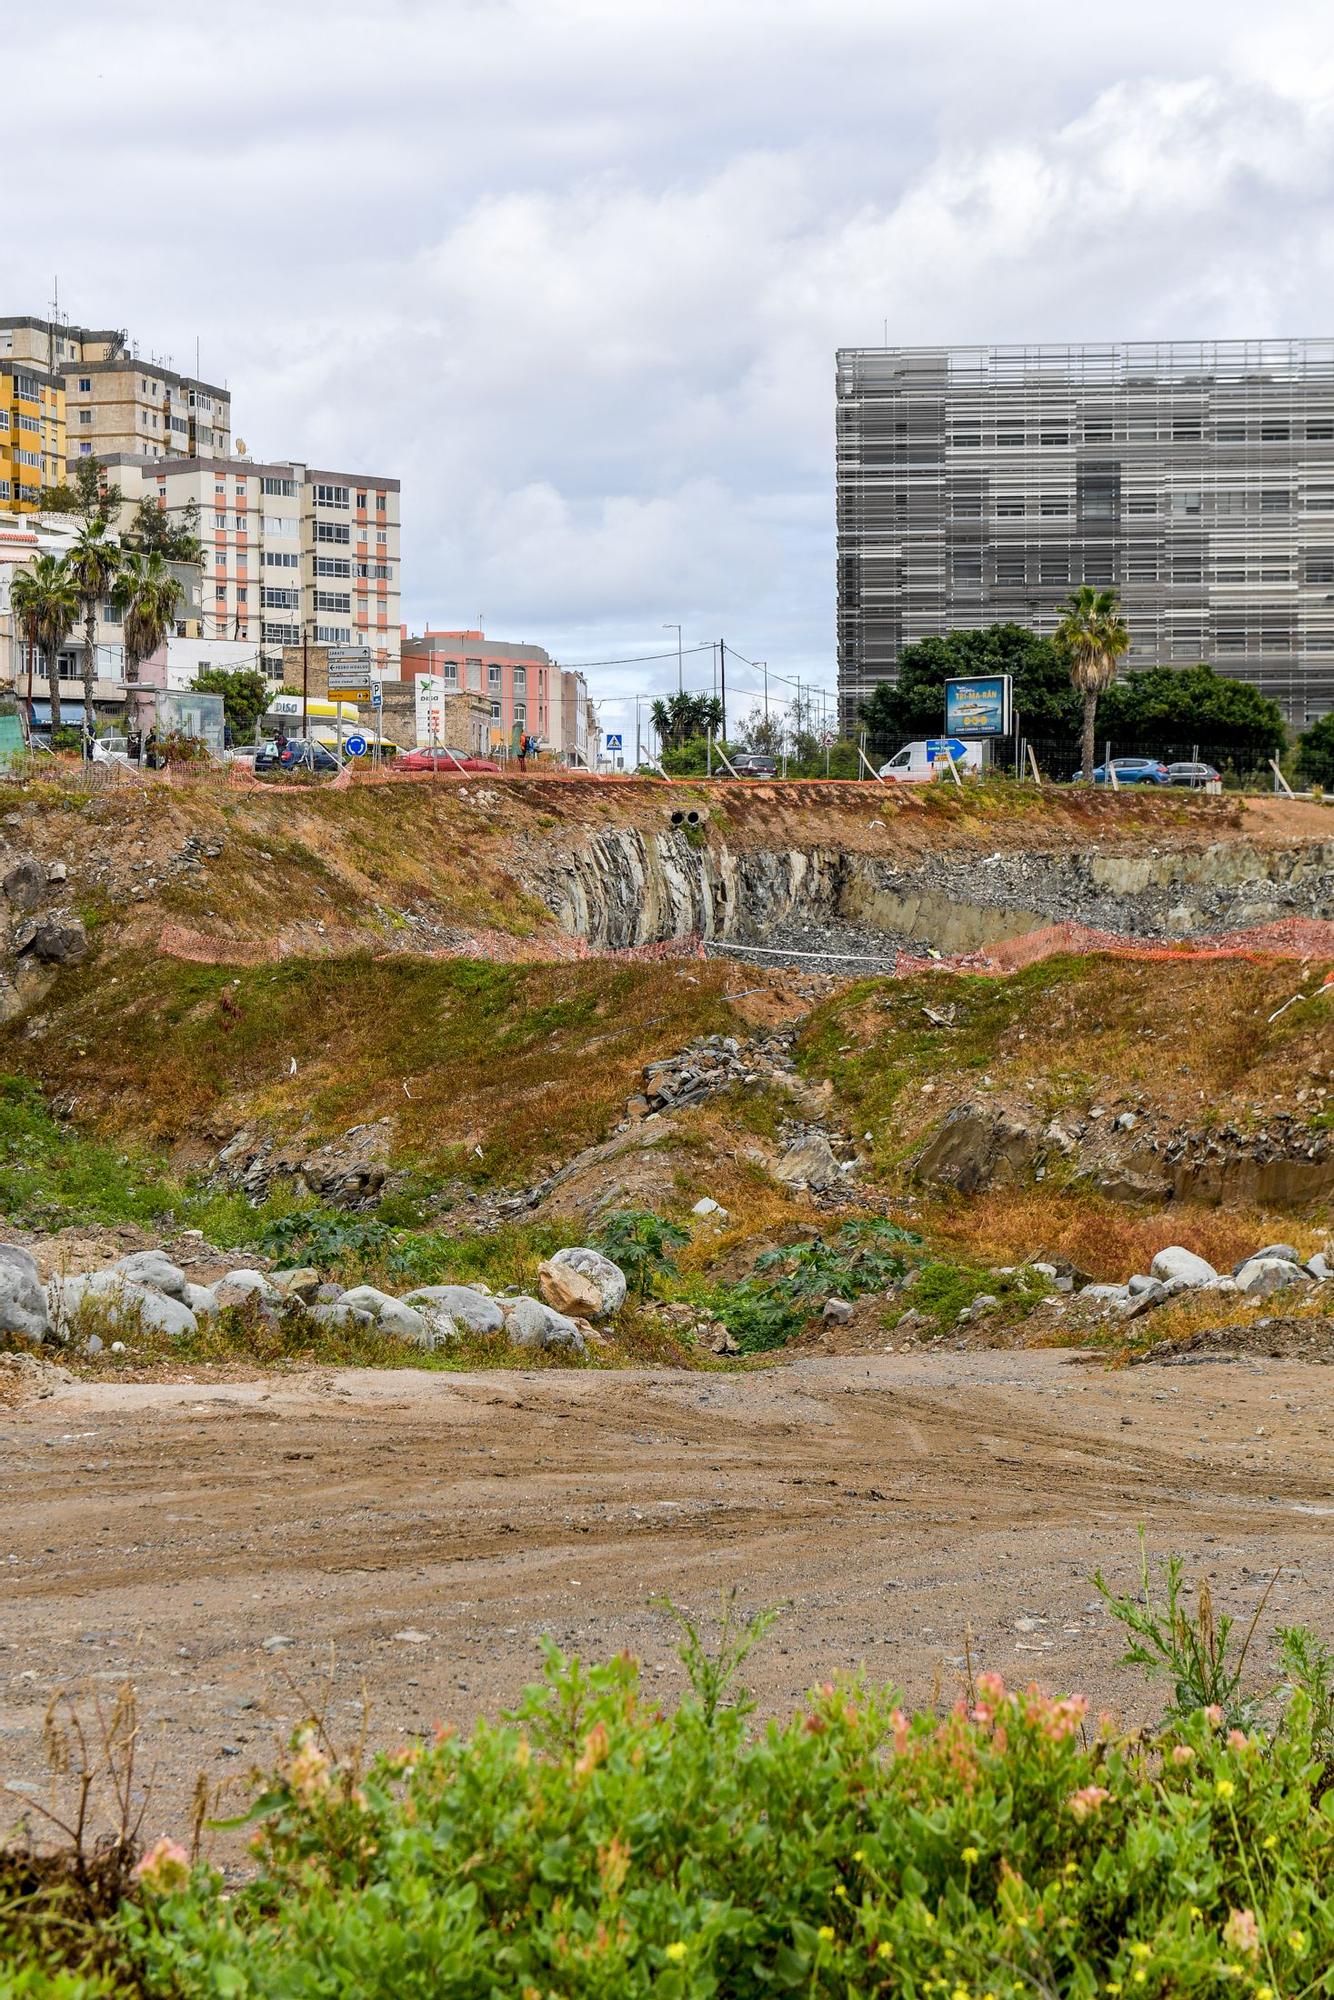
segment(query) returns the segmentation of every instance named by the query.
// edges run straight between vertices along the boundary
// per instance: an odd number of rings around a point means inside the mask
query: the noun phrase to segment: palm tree
[[[27,657],[27,727],[31,719],[32,685],[40,625],[42,593],[38,580],[30,570],[21,570],[14,575],[11,585],[10,601],[13,617],[22,623],[25,634]]]
[[[1086,783],[1094,784],[1097,700],[1115,681],[1119,659],[1130,649],[1130,634],[1121,617],[1116,591],[1084,584],[1070,598],[1066,612],[1054,636],[1057,650],[1066,661],[1072,684],[1083,696],[1081,772]]]
[[[718,730],[722,720],[722,707],[718,697],[678,691],[665,699],[657,699],[651,704],[650,715],[661,742],[666,747],[680,747],[692,739]]]
[[[70,552],[68,563],[83,610],[85,640],[84,659],[84,698],[85,724],[90,733],[93,726],[93,686],[95,674],[95,631],[98,606],[112,588],[122,559],[118,544],[107,539],[106,520],[95,517],[86,521]]]
[[[65,559],[46,554],[35,557],[30,570],[15,577],[11,589],[11,606],[26,625],[29,639],[29,682],[31,687],[32,652],[39,643],[45,656],[52,715],[52,741],[60,724],[59,654],[74,626],[79,607],[79,594]]]
[[[183,590],[159,552],[123,556],[113,587],[112,602],[122,611],[127,685],[138,685],[140,663],[154,653],[170,631]]]

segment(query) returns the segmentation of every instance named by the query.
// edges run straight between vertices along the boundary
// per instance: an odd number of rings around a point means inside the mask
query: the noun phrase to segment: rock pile
[[[631,1117],[697,1104],[737,1084],[749,1086],[774,1082],[792,1088],[798,1081],[789,1052],[793,1032],[779,1030],[740,1041],[736,1037],[715,1035],[697,1040],[676,1054],[644,1066],[642,1092],[631,1097],[626,1107]]]
[[[55,1277],[44,1287],[35,1259],[19,1246],[0,1245],[0,1334],[15,1335],[34,1345],[80,1343],[93,1354],[102,1350],[104,1331],[153,1331],[175,1339],[196,1335],[202,1322],[228,1307],[252,1304],[268,1318],[299,1307],[319,1326],[368,1326],[427,1351],[454,1341],[463,1333],[505,1336],[513,1348],[564,1349],[581,1355],[601,1337],[592,1322],[610,1318],[625,1305],[626,1277],[617,1265],[590,1247],[574,1246],[557,1253],[541,1267],[541,1299],[510,1292],[495,1294],[482,1282],[417,1287],[400,1298],[367,1284],[345,1288],[323,1281],[312,1267],[267,1271],[237,1266],[211,1285],[197,1285],[161,1250],[140,1251],[85,1275]]]
[[[1207,1260],[1179,1246],[1167,1246],[1154,1256],[1149,1273],[1132,1275],[1123,1285],[1088,1285],[1077,1296],[1085,1303],[1101,1302],[1108,1315],[1133,1320],[1185,1291],[1239,1297],[1258,1306],[1281,1291],[1297,1295],[1334,1282],[1334,1267],[1322,1252],[1303,1262],[1293,1245],[1279,1243],[1266,1245],[1237,1262],[1230,1274],[1218,1272]]]

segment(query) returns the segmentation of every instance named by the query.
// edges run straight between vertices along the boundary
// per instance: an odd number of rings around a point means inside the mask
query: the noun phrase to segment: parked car
[[[879,776],[887,781],[903,783],[928,782],[942,777],[949,778],[949,764],[935,741],[922,740],[908,744],[880,767]],[[961,774],[980,775],[983,768],[983,749],[980,743],[950,738],[949,745],[956,770]]]
[[[1168,768],[1169,782],[1174,785],[1201,786],[1218,781],[1221,775],[1214,766],[1202,761],[1173,762]]]
[[[1115,773],[1118,785],[1147,783],[1165,785],[1171,782],[1167,766],[1157,759],[1146,757],[1120,757],[1111,759],[1111,766]],[[1104,784],[1109,782],[1106,762],[1095,767],[1093,775],[1095,784]],[[1074,782],[1083,782],[1083,769],[1075,773]]]
[[[762,753],[741,753],[731,760],[737,776],[768,779],[776,777],[778,772],[778,762],[773,756]]]
[[[340,768],[338,759],[327,747],[314,739],[288,738],[281,749],[275,740],[261,744],[255,754],[254,768],[257,775],[269,772],[303,769],[322,774],[337,772]]]
[[[432,771],[440,773],[476,772],[499,773],[502,767],[495,760],[475,755],[454,754],[445,750],[415,749],[395,756],[394,770],[419,771]]]

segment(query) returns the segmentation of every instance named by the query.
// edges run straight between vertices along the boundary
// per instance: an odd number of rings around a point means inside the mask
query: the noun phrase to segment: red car
[[[408,771],[427,771],[439,773],[500,773],[501,767],[495,760],[473,755],[455,755],[443,750],[416,749],[396,756],[394,763],[394,769]]]

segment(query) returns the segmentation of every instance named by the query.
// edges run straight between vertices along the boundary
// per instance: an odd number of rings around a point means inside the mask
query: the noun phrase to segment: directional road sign
[[[367,739],[359,734],[353,734],[346,738],[344,744],[344,752],[350,757],[359,758],[365,755],[368,749]]]

